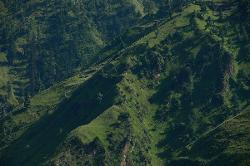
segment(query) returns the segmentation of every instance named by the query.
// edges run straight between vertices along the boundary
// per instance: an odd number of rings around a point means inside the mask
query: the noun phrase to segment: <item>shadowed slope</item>
[[[70,131],[80,125],[86,124],[96,117],[112,105],[114,99],[116,95],[116,84],[121,79],[117,77],[110,77],[106,78],[100,74],[98,74],[88,81],[81,87],[77,89],[69,100],[65,100],[59,105],[57,110],[51,115],[46,116],[37,123],[30,129],[15,143],[10,147],[5,156],[4,163],[11,165],[36,165],[45,160],[53,154],[56,148]],[[102,99],[98,98],[98,93],[102,94]]]

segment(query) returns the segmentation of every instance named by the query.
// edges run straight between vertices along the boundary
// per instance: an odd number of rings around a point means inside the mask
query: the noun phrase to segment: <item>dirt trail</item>
[[[126,161],[129,150],[130,143],[128,142],[130,141],[127,141],[124,147],[122,154],[122,160],[120,166],[127,166],[127,162]]]

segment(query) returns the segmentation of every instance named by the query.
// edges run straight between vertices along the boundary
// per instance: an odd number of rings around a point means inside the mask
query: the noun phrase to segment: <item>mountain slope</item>
[[[185,154],[190,154],[189,158],[201,160],[202,159],[204,163],[211,165],[248,165],[249,163],[249,108],[247,108],[237,115],[230,118],[226,120],[222,123],[211,130],[202,135],[199,139],[190,145],[192,147]],[[175,166],[179,161],[179,165],[181,165],[181,162],[185,161],[184,157],[181,159],[177,160]]]
[[[1,37],[0,42],[0,49],[1,57],[5,57],[5,62],[0,66],[3,73],[8,67],[8,78],[14,78],[7,81],[13,92],[12,93],[16,99],[15,105],[22,105],[27,95],[32,96],[41,90],[48,88],[57,82],[67,78],[78,72],[83,68],[87,68],[92,63],[94,58],[99,58],[96,54],[105,46],[110,43],[113,39],[117,37],[125,30],[139,21],[144,13],[142,1],[133,1],[127,0],[119,2],[113,0],[79,1],[49,1],[45,0],[33,1],[27,1],[23,0],[19,2],[2,0],[0,4],[1,13],[0,28]],[[3,98],[7,98],[11,105],[13,105],[12,99],[8,97],[9,93],[4,87],[7,83],[0,86],[4,92],[0,94]]]
[[[152,19],[145,16],[139,26],[130,29],[120,36],[125,40],[121,41],[119,37],[112,43],[100,52],[98,61],[89,69],[33,97],[25,110],[17,110],[12,116],[7,116],[3,122],[2,139],[10,141],[1,143],[1,163],[7,165],[136,165],[218,165],[248,165],[249,155],[249,73],[249,22],[247,1],[223,1],[219,0],[191,3],[172,13],[171,16],[162,14]],[[239,20],[242,16],[241,3],[246,7],[245,20]],[[137,5],[141,1],[132,2]],[[6,135],[6,130],[12,133]],[[217,147],[223,143],[224,147]],[[141,33],[140,28],[145,29]],[[6,139],[11,135],[12,139]]]

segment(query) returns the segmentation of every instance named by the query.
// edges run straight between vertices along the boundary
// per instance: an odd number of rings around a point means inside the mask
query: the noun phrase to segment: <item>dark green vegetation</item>
[[[249,41],[250,27],[250,3],[246,0],[181,1],[130,0],[121,2],[100,0],[92,1],[48,1],[43,0],[18,2],[1,0],[0,5],[1,25],[0,54],[0,92],[1,120],[0,165],[97,165],[118,165],[122,166],[131,165],[209,166],[225,165],[244,166],[250,165],[250,45]],[[18,25],[24,22],[28,25]]]

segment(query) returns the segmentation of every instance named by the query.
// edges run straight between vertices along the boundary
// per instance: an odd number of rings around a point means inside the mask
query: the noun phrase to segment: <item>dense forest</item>
[[[77,166],[157,166],[163,165],[176,166],[250,166],[250,25],[250,1],[244,0],[83,0],[0,0],[0,166],[32,166],[36,165]]]

